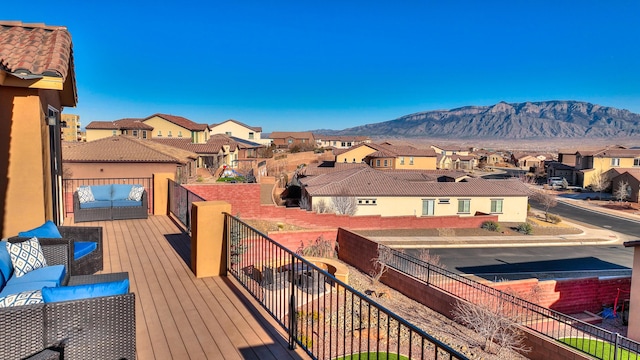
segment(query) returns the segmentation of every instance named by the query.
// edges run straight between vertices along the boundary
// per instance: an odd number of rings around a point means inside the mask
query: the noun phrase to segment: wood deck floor
[[[145,220],[120,220],[73,224],[72,218],[64,223],[71,225],[102,226],[105,245],[104,252],[104,273],[128,271],[132,290],[136,295],[137,359],[148,359],[306,359],[310,358],[301,350],[289,350],[285,334],[252,297],[231,277],[195,278],[189,267],[189,239],[168,216],[151,216]]]

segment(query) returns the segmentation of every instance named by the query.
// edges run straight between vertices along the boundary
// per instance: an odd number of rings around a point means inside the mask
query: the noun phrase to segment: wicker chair
[[[68,244],[70,265],[68,268],[71,275],[89,275],[97,272],[103,270],[103,246],[102,227],[63,226],[58,226],[58,230],[63,238],[38,238],[39,242],[44,245],[63,244]],[[74,242],[80,241],[97,242],[97,248],[90,253],[74,261]],[[13,237],[9,241],[22,241],[27,240],[27,238]]]
[[[0,308],[0,331],[3,335],[2,344],[0,348],[0,359],[49,359],[62,358],[66,360],[81,359],[135,359],[136,343],[135,320],[135,293],[121,295],[100,297],[78,300]],[[55,265],[61,264],[69,266],[69,250],[67,244],[40,244],[48,264]],[[9,239],[14,243],[22,239]]]
[[[141,200],[143,206],[127,207],[111,207],[97,208],[81,209],[78,193],[76,190],[73,194],[73,198],[74,220],[76,223],[81,222],[85,222],[111,220],[132,219],[144,219],[148,218],[149,206],[148,194],[146,190],[144,190]]]

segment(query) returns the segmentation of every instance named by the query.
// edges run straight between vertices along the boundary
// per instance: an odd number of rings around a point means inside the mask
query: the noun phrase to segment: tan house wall
[[[256,131],[243,126],[231,121],[228,121],[211,128],[210,134],[227,134],[227,135],[259,143],[261,143],[261,132]],[[254,133],[252,137],[250,137],[250,133]]]
[[[16,235],[20,231],[40,225],[53,216],[52,205],[48,132],[49,128],[46,122],[45,113],[48,104],[60,110],[60,105],[55,91],[51,91],[5,87],[0,87],[0,205],[0,234],[4,237]]]
[[[85,163],[63,162],[63,166],[69,178],[80,179],[107,178],[150,178],[155,173],[170,173],[175,175],[177,166],[176,164],[158,163]]]
[[[367,146],[361,146],[350,150],[349,150],[341,154],[336,156],[336,162],[345,163],[361,163],[366,156],[375,152],[376,150]]]
[[[114,130],[110,129],[86,129],[86,138],[87,142],[109,137],[113,136],[113,132]],[[120,130],[115,130],[117,135],[121,135],[121,134]]]
[[[411,157],[407,156],[402,157],[400,156],[395,159],[395,169],[424,170],[435,170],[437,161],[436,157],[413,157],[413,166],[410,160]],[[401,158],[404,158],[404,165],[401,164]]]
[[[611,165],[612,157],[593,157],[593,169],[595,170],[585,173],[582,187],[587,187],[593,183],[594,175],[599,174],[605,177],[607,176],[606,172],[613,168],[633,168],[634,158],[620,158],[620,165],[615,167]],[[608,182],[612,179],[607,179]]]
[[[156,138],[183,138],[192,139],[192,142],[197,143],[205,143],[208,139],[208,134],[203,131],[199,131],[193,132],[193,138],[192,135],[192,131],[181,126],[175,124],[157,116],[154,116],[144,121],[144,123],[154,128],[149,137]],[[169,132],[171,132],[171,136],[169,136]]]
[[[526,196],[516,197],[403,197],[395,197],[371,196],[373,197],[358,196],[355,200],[364,200],[362,204],[358,205],[358,209],[355,216],[373,215],[388,216],[413,216],[422,217],[422,209],[423,199],[435,199],[434,216],[449,216],[453,215],[466,216],[473,216],[478,212],[495,215],[498,215],[498,221],[505,222],[526,222],[528,198]],[[458,199],[470,199],[470,212],[463,214],[458,213]],[[503,212],[491,214],[491,199],[503,199]],[[332,204],[331,197],[321,197],[317,196],[312,198],[312,205],[324,200],[325,204],[329,205]],[[444,204],[439,202],[444,199],[449,199],[449,204]],[[375,200],[376,204],[372,206],[372,200]],[[368,200],[369,206],[364,202]]]

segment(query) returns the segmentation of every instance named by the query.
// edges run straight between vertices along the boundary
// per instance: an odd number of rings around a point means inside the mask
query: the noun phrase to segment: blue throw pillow
[[[42,225],[33,229],[27,231],[19,232],[18,237],[25,237],[30,238],[34,237],[41,238],[62,238],[62,237],[56,225],[50,220],[48,220]]]
[[[120,281],[70,286],[54,287],[46,287],[42,289],[42,296],[45,303],[57,302],[74,300],[105,296],[120,295],[128,293],[129,289],[129,279],[125,279]]]

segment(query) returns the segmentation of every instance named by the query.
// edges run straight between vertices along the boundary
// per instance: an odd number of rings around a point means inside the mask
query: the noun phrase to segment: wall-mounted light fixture
[[[51,126],[55,126],[57,121],[57,120],[56,116],[49,116],[47,117],[48,123],[48,125]]]

